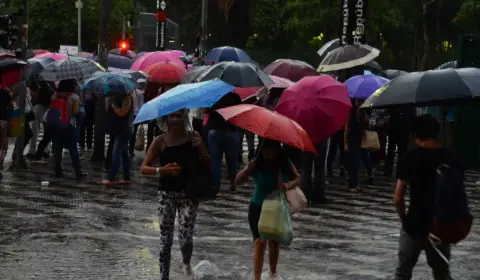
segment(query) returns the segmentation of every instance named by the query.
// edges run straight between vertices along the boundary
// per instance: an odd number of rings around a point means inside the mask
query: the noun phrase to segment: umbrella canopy
[[[0,60],[0,72],[4,73],[6,72],[15,71],[20,69],[28,65],[25,61],[20,60],[12,58],[6,58]]]
[[[324,57],[327,53],[339,47],[340,47],[340,39],[338,38],[325,43],[317,52],[317,53],[320,57]]]
[[[203,81],[215,79],[220,79],[236,87],[259,87],[268,86],[274,84],[274,83],[267,74],[263,72],[260,68],[251,63],[231,62],[221,62],[221,63],[214,65],[210,68],[202,73],[198,79],[199,81]]]
[[[55,60],[55,61],[64,60],[62,59],[67,59],[68,57],[67,55],[60,53],[54,53],[46,52],[48,53],[44,53],[36,55],[34,58],[51,58]]]
[[[322,72],[329,72],[336,71],[344,69],[353,68],[353,67],[363,65],[373,60],[380,55],[380,50],[367,45],[345,45],[337,48],[329,52],[322,61],[318,67],[317,71]]]
[[[239,127],[265,138],[278,141],[299,149],[303,151],[316,153],[316,150],[307,133],[302,127],[293,120],[277,113],[255,105],[247,104],[242,104],[217,110],[218,113],[227,121]]]
[[[82,83],[82,91],[84,95],[87,99],[90,99],[92,95],[107,95],[113,92],[117,94],[127,94],[132,92],[135,88],[135,81],[133,77],[127,74],[112,73],[106,72],[95,72],[92,76],[86,79]]]
[[[380,88],[385,84],[389,82],[389,80],[385,78],[379,76],[373,75],[358,75],[352,77],[345,81],[345,85],[347,86],[349,95],[352,99],[353,98],[364,100],[371,96],[374,92]]]
[[[385,70],[380,73],[380,75],[386,78],[391,80],[403,75],[408,74],[408,72],[402,70],[390,69],[389,70]]]
[[[79,52],[77,55],[77,56],[85,58],[90,58],[90,59],[94,57],[95,56],[91,53],[87,52]]]
[[[307,132],[314,143],[320,143],[341,129],[344,125],[352,106],[348,93],[347,87],[330,76],[324,75],[313,77],[305,77],[294,85],[285,90],[277,104],[275,110],[280,113],[298,122]]]
[[[130,50],[127,50],[126,54],[126,58],[127,57],[131,59],[134,59],[136,57],[136,53]],[[119,48],[115,48],[115,49],[110,50],[109,54],[120,55],[121,55],[121,51],[123,51]]]
[[[179,50],[169,50],[165,52],[170,53],[173,55],[177,57],[186,56],[186,52]]]
[[[415,72],[403,75],[392,80],[374,93],[371,97],[367,99],[361,107],[366,108],[372,107],[375,108],[381,108],[400,105],[435,106],[446,104],[452,105],[453,102],[471,101],[480,96],[480,69],[474,68],[463,68],[459,69],[454,69],[432,70],[424,72]]]
[[[266,67],[264,70],[267,74],[276,76],[288,79],[295,82],[301,79],[306,76],[312,76],[316,75],[316,71],[315,71],[314,67],[305,62],[297,60],[287,59],[277,59]]]
[[[104,71],[106,70],[97,63],[92,60],[87,59],[78,57],[68,57],[70,58],[58,61],[49,64],[40,74],[40,78],[47,81],[57,81],[71,79],[83,79],[98,71]]]
[[[244,101],[251,98],[252,97],[257,96],[257,97],[261,94],[265,92],[261,90],[265,87],[251,87],[247,88],[237,88],[235,89],[235,93],[239,95],[241,97],[242,101]],[[271,75],[268,76],[272,79],[272,81],[275,83],[269,86],[268,85],[268,89],[276,88],[277,89],[284,89],[289,87],[295,84],[295,83],[287,79]]]
[[[36,49],[32,51],[37,55],[48,53],[50,52],[48,50],[40,49]]]
[[[26,57],[28,59],[32,58],[36,56],[36,53],[32,50],[27,50]]]
[[[377,73],[382,71],[383,69],[381,65],[377,62],[372,60],[373,61],[370,61],[364,64],[365,67],[369,68],[373,71]]]
[[[138,59],[134,61],[134,62],[130,69],[133,70],[141,70],[145,71],[150,65],[160,62],[172,62],[183,68],[185,68],[185,64],[177,57],[173,56],[172,54],[167,52],[158,51],[156,52],[151,52],[147,53]]]
[[[457,68],[458,66],[458,61],[448,61],[450,62],[446,62],[440,65],[436,68],[435,69],[435,70],[446,69],[453,68]]]
[[[220,80],[211,80],[211,81],[189,84],[183,84],[175,87],[146,103],[142,106],[134,122],[135,124],[159,118],[182,109],[205,108],[210,107],[228,93],[234,90],[234,87]]]
[[[287,88],[295,84],[295,83],[288,79],[272,75],[269,75],[270,79],[271,78],[274,83],[274,84],[267,87],[271,88]]]
[[[123,56],[114,54],[109,54],[107,58],[108,67],[112,67],[118,69],[130,69],[130,68],[133,64],[133,60],[127,56]],[[94,60],[98,62],[98,57],[94,57]]]
[[[146,81],[149,77],[149,75],[143,71],[136,71],[128,69],[109,68],[108,67],[108,72],[115,73],[124,74],[132,76],[134,80],[136,80],[138,83],[138,80],[142,79]]]
[[[30,65],[30,67],[31,71],[35,74],[39,74],[42,70],[43,71],[46,66],[55,61],[54,59],[50,58],[32,58],[27,60]]]
[[[179,84],[188,72],[185,68],[179,67],[177,64],[169,62],[160,62],[152,65],[148,67],[144,72],[149,75],[149,81],[156,82],[162,84]]]
[[[7,50],[4,50],[0,49],[0,59],[7,58],[14,58],[16,57],[14,53]]]
[[[225,47],[220,47],[212,49],[206,56],[204,60],[206,64],[213,64],[226,61],[227,62],[243,62],[250,63],[253,61],[248,54],[244,51],[240,49],[233,47],[227,46],[223,46]]]
[[[197,82],[197,80],[204,71],[211,67],[212,66],[206,65],[202,66],[200,66],[192,68],[185,76],[182,80],[181,83],[184,84]]]

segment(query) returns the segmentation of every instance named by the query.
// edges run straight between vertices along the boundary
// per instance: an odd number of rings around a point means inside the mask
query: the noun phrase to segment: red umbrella
[[[285,59],[277,59],[266,67],[264,70],[267,74],[276,76],[288,79],[295,82],[301,79],[306,76],[312,76],[316,75],[316,71],[314,67],[305,62],[299,60]]]
[[[301,150],[316,153],[316,150],[311,141],[308,135],[302,127],[294,121],[284,116],[270,110],[254,105],[246,104],[242,104],[217,110],[217,111],[224,119],[233,124],[265,138],[278,141]]]
[[[151,81],[162,84],[177,84],[181,82],[181,81],[188,72],[186,69],[181,67],[174,63],[170,62],[158,62],[148,67],[145,71],[149,76],[148,80]]]
[[[32,51],[36,54],[35,55],[45,54],[46,53],[50,53],[48,52],[50,51],[41,49],[37,49]]]
[[[323,76],[307,77],[302,79],[294,85],[285,90],[274,110],[288,117],[299,123],[307,132],[315,144],[325,140],[343,127],[350,111],[352,107],[348,93],[347,87],[330,76],[324,75]]]

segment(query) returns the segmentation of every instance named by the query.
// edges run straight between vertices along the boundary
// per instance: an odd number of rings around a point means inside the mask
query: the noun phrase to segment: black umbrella
[[[374,72],[378,72],[377,73],[382,71],[383,69],[382,67],[378,62],[374,61],[370,61],[364,64],[364,66],[368,68]]]
[[[108,67],[110,67],[118,69],[130,69],[133,63],[133,61],[130,57],[126,56],[116,55],[118,54],[109,53],[107,59]],[[98,57],[94,57],[94,60],[98,62]]]
[[[261,87],[268,86],[274,84],[270,77],[258,67],[251,63],[233,62],[223,62],[210,66],[212,67],[201,74],[197,81],[203,81],[210,80],[218,78],[236,87],[240,87],[244,88],[249,87]]]
[[[33,50],[27,50],[26,57],[28,59],[35,57],[36,54],[35,53]]]
[[[20,60],[12,58],[7,58],[5,59],[1,59],[0,62],[0,72],[7,72],[17,70],[22,68],[28,65],[25,61]]]
[[[318,55],[323,58],[327,53],[339,47],[340,47],[340,39],[337,38],[325,43],[317,52]]]
[[[380,55],[380,50],[367,45],[345,45],[337,48],[329,52],[322,61],[319,66],[317,70],[319,72],[329,72],[341,70],[363,65],[373,60]]]
[[[445,104],[451,105],[460,101],[471,101],[475,98],[480,97],[480,69],[474,68],[432,70],[424,72],[415,72],[403,75],[392,80],[377,91],[363,103],[362,108],[381,108],[400,105],[431,106],[437,106]]]
[[[193,64],[192,58],[187,56],[180,56],[179,58],[185,65],[192,64]]]
[[[386,78],[391,80],[398,77],[409,73],[407,72],[402,70],[390,69],[389,70],[385,70],[380,73],[380,75]]]
[[[181,82],[182,84],[195,83],[198,78],[203,74],[203,72],[210,68],[210,65],[206,65],[204,66],[200,66],[192,68],[182,80]]]
[[[55,61],[54,59],[44,57],[46,58],[32,58],[27,60],[30,65],[30,70],[35,74],[39,74],[46,66]]]

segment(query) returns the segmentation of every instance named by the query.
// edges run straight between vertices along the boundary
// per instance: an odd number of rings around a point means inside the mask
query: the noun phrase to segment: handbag
[[[213,176],[210,168],[205,165],[199,154],[198,149],[193,148],[194,152],[189,165],[189,176],[185,190],[186,197],[194,201],[206,201],[215,200],[220,188],[221,187],[214,184]],[[192,136],[192,133],[189,134]]]
[[[286,198],[289,204],[289,207],[291,215],[292,215],[298,212],[302,209],[307,207],[308,203],[307,199],[302,191],[299,187],[295,187],[295,188],[287,190],[286,193]]]
[[[362,137],[361,146],[361,148],[367,150],[371,151],[375,151],[380,150],[380,143],[379,139],[378,134],[377,132],[373,131],[364,130]]]
[[[140,125],[138,129],[137,136],[136,134],[135,146],[135,150],[138,151],[143,151],[145,147],[145,134],[143,125]]]

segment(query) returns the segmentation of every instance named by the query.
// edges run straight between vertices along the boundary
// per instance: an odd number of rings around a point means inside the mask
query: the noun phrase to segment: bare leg
[[[254,242],[254,252],[253,256],[254,274],[254,280],[261,280],[262,271],[263,267],[265,251],[267,244],[267,243],[259,238],[256,238]]]

